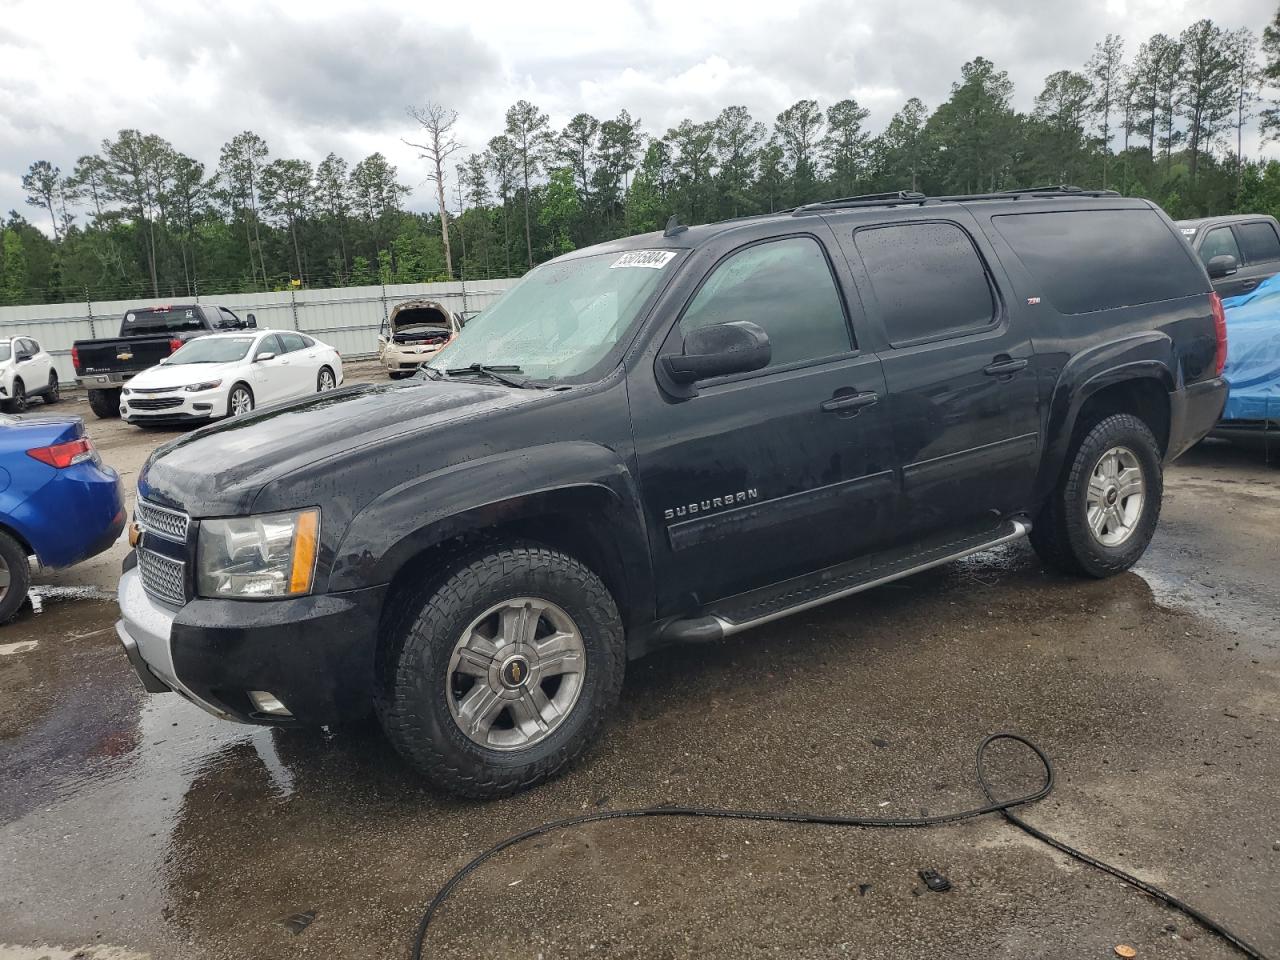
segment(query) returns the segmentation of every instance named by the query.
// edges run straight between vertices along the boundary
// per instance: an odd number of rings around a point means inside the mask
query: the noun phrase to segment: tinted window
[[[306,348],[302,338],[299,334],[286,332],[277,334],[285,352],[292,352]]]
[[[868,271],[889,341],[895,346],[925,339],[960,335],[982,329],[994,321],[994,303],[986,272],[969,236],[955,224],[940,222],[910,223],[860,230],[854,234],[855,244]]]
[[[755,323],[768,333],[772,347],[771,366],[847,353],[852,347],[845,315],[827,260],[819,244],[809,237],[795,237],[759,244],[736,252],[716,267],[690,304],[680,322],[682,334],[705,325],[745,320]]]
[[[1251,263],[1280,260],[1280,241],[1272,224],[1264,221],[1238,224],[1239,241],[1246,260]]]
[[[305,348],[310,348],[316,346],[316,341],[309,337],[304,335],[298,335],[302,341]]]
[[[222,328],[233,328],[239,326],[239,320],[233,313],[225,308],[218,308],[218,312],[217,321]]]
[[[38,342],[29,339],[25,341],[30,351],[34,353],[40,352],[41,348]]]
[[[204,323],[199,308],[195,306],[185,306],[167,307],[146,308],[127,312],[122,325],[121,337],[139,336],[194,329],[204,329]]]
[[[1237,263],[1241,262],[1241,256],[1233,233],[1230,227],[1218,227],[1206,233],[1199,249],[1199,257],[1206,266],[1215,256],[1228,255],[1234,258]]]
[[[1060,313],[1077,314],[1209,293],[1208,285],[1181,238],[1151,209],[1068,211],[994,216],[991,223],[1005,237],[1039,289],[1025,291],[1029,295],[1043,295]]]

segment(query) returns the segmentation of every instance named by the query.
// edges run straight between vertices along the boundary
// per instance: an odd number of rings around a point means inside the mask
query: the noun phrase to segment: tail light
[[[1211,309],[1214,321],[1216,341],[1215,376],[1221,376],[1224,370],[1227,359],[1228,346],[1225,313],[1220,296],[1216,293],[1211,293]]]
[[[91,440],[86,437],[45,447],[29,449],[26,453],[31,457],[58,469],[63,469],[82,462],[95,460],[96,453]]]
[[[177,338],[171,338],[169,342],[170,353],[175,352],[183,346],[183,341]]]
[[[79,355],[77,347],[73,345],[71,352],[71,358],[74,369],[77,373],[81,373],[82,369]]]

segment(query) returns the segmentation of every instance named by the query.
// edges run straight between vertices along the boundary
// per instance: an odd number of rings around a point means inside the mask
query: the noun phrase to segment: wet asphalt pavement
[[[672,803],[910,816],[978,805],[972,753],[987,732],[1013,729],[1039,742],[1057,763],[1058,789],[1024,814],[1033,823],[1190,901],[1279,957],[1280,930],[1280,467],[1229,446],[1203,444],[1168,471],[1164,517],[1152,547],[1136,571],[1102,583],[1045,574],[1025,544],[981,555],[708,647],[673,649],[631,664],[621,706],[594,751],[565,779],[511,800],[485,804],[453,800],[427,790],[368,726],[307,733],[221,723],[173,695],[147,696],[135,679],[114,637],[114,580],[125,545],[80,568],[38,576],[43,613],[26,608],[0,632],[0,958],[403,958],[422,908],[449,874],[494,840],[545,820],[603,808]],[[1112,957],[1115,944],[1133,944],[1139,957],[1235,957],[1234,951],[1179,914],[1050,850],[994,817],[926,830],[870,830],[697,820],[617,821],[541,838],[499,856],[465,883],[432,928],[429,957],[894,957]],[[131,490],[146,453],[170,434],[89,419],[91,433]],[[1011,749],[1000,754],[1000,790],[1025,791],[1036,771]],[[951,892],[928,893],[915,873],[930,866],[949,876]]]

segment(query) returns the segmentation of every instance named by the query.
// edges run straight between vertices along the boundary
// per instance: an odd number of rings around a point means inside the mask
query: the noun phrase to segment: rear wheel
[[[389,370],[388,373],[390,379],[397,380],[405,378],[411,375],[415,371],[395,370]]]
[[[20,378],[14,378],[10,401],[8,401],[8,409],[14,413],[21,413],[27,410],[28,406],[28,400],[23,382]]]
[[[0,623],[7,622],[17,611],[26,597],[30,586],[30,566],[27,553],[17,541],[7,533],[0,531]]]
[[[57,372],[55,371],[50,374],[48,386],[43,397],[45,404],[55,404],[59,402],[61,398],[60,393],[60,384]]]
[[[380,651],[377,713],[386,733],[399,752],[438,786],[456,794],[480,798],[502,797],[553,778],[578,758],[592,740],[618,697],[625,666],[622,625],[616,606],[600,579],[576,559],[537,544],[520,543],[487,547],[461,557],[443,579],[398,598],[387,647]]]
[[[329,367],[326,366],[321,368],[318,375],[317,386],[318,392],[327,392],[336,388],[336,379],[334,373]]]
[[[1100,578],[1111,576],[1128,569],[1142,556],[1154,533],[1160,512],[1162,496],[1162,469],[1160,449],[1147,424],[1129,413],[1110,416],[1091,427],[1076,443],[1064,474],[1033,526],[1030,540],[1043,561],[1065,572]]]
[[[228,406],[228,416],[239,416],[251,412],[254,408],[254,398],[252,392],[248,386],[242,383],[237,383],[232,389],[229,395]]]
[[[120,389],[89,389],[88,394],[88,401],[91,409],[97,417],[105,419],[119,417]]]

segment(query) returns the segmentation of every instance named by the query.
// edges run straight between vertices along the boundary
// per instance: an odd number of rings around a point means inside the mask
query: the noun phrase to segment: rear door
[[[915,209],[891,213],[884,221],[841,232],[867,311],[884,341],[880,351],[888,394],[888,415],[897,461],[901,466],[902,510],[896,529],[901,539],[919,539],[949,531],[977,534],[1001,517],[1027,508],[1038,462],[1040,423],[1031,338],[1002,292],[998,262],[966,211],[958,208],[951,219],[921,220]]]
[[[674,316],[658,353],[680,353],[688,330],[702,325],[747,320],[768,332],[774,356],[766,369],[700,382],[693,397],[671,396],[660,384],[651,362],[631,371],[628,386],[644,502],[658,582],[659,615],[681,612],[871,551],[882,542],[889,520],[894,488],[890,439],[880,362],[873,353],[860,351],[851,332],[847,278],[835,273],[831,234],[816,218],[787,236],[738,230],[685,265],[689,273],[657,308]]]

